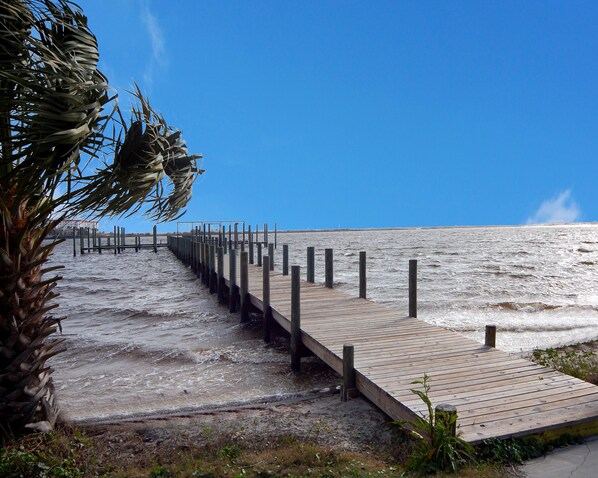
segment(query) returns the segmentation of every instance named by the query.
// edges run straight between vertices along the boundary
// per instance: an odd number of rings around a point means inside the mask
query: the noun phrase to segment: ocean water
[[[75,420],[110,419],[121,416],[162,413],[297,393],[338,384],[339,378],[316,359],[305,360],[302,375],[290,373],[286,339],[278,337],[268,346],[261,341],[260,323],[241,325],[237,314],[230,314],[166,248],[135,253],[72,256],[72,243],[68,241],[57,248],[51,262],[65,265],[58,289],[60,306],[56,315],[64,316],[63,333],[68,350],[52,359],[59,400],[66,415]],[[275,261],[279,270],[283,243],[289,244],[290,263],[301,265],[305,274],[306,246],[316,247],[316,282],[324,282],[323,256],[325,247],[334,248],[334,286],[357,296],[359,251],[367,252],[368,297],[406,314],[408,307],[408,259],[418,259],[418,317],[482,342],[485,324],[497,325],[497,348],[515,353],[550,346],[598,338],[598,224],[562,226],[491,227],[279,233]]]

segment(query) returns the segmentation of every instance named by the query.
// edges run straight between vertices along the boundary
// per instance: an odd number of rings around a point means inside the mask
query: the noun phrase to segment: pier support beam
[[[496,347],[496,326],[494,325],[486,325],[485,330],[485,345],[491,347]]]
[[[291,267],[291,277],[292,281],[291,288],[291,337],[290,341],[291,355],[291,369],[296,372],[300,371],[301,345],[300,311],[300,266],[295,265]]]
[[[230,283],[229,292],[229,311],[232,313],[236,312],[237,308],[236,299],[237,299],[236,270],[236,250],[230,250],[229,255],[229,285]]]
[[[360,251],[359,256],[359,297],[365,299],[366,299],[366,290],[367,286],[366,271],[366,251]]]
[[[240,252],[240,282],[241,322],[249,322],[249,295],[248,272],[248,252]]]
[[[333,249],[327,248],[325,251],[325,287],[332,289],[333,287]]]
[[[274,269],[274,244],[270,243],[269,245],[268,243],[268,254],[270,258],[269,267],[270,271],[273,271]]]
[[[224,275],[223,246],[219,246],[217,252],[217,295],[218,301],[221,305],[224,301],[224,286],[225,288],[224,279]]]
[[[341,401],[346,402],[350,398],[354,398],[357,394],[355,380],[354,357],[354,346],[351,344],[343,344],[343,370],[341,390]]]
[[[457,428],[457,409],[455,406],[448,404],[440,404],[435,407],[435,426],[439,426],[437,425],[441,422],[445,429],[448,430],[451,436],[454,437],[456,436]]]
[[[409,317],[417,318],[417,260],[409,260]]]
[[[264,256],[263,261],[264,265],[263,270],[263,294],[262,298],[263,306],[263,340],[268,343],[271,341],[272,313],[270,305],[270,279],[269,256]]]
[[[285,276],[289,274],[289,249],[288,244],[284,244],[283,247],[283,262],[282,275],[284,275]]]
[[[310,246],[311,247],[307,247],[307,282],[314,283],[315,281],[315,271],[314,273],[315,265],[315,248]]]

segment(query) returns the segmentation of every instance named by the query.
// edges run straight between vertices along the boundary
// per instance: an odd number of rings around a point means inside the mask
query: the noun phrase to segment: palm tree
[[[179,215],[191,197],[191,184],[203,171],[195,164],[200,155],[190,155],[179,131],[168,126],[163,117],[154,111],[136,86],[133,94],[138,102],[129,119],[125,120],[104,75],[97,68],[99,55],[96,39],[88,27],[86,17],[77,6],[66,0],[3,0],[0,4],[0,277],[0,436],[53,429],[58,413],[48,359],[61,351],[61,340],[51,337],[60,328],[60,320],[48,313],[55,307],[57,277],[54,269],[44,266],[57,242],[44,241],[64,216],[83,213],[95,217],[129,214],[142,210],[151,220],[171,220]]]

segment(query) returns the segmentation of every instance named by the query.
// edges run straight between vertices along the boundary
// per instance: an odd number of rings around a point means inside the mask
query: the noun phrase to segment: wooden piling
[[[264,224],[263,233],[263,240],[264,244],[268,244],[268,225],[266,224]]]
[[[219,246],[217,250],[217,295],[218,301],[221,305],[224,301],[224,290],[225,286],[224,281],[224,251],[222,246]]]
[[[341,401],[346,402],[349,398],[354,396],[356,389],[354,362],[354,346],[351,344],[343,344],[343,368],[341,392]]]
[[[291,336],[290,340],[291,356],[291,370],[298,372],[300,369],[301,339],[300,316],[300,266],[295,265],[291,267]]]
[[[311,247],[307,247],[307,282],[314,283],[315,281],[315,248],[310,246]]]
[[[409,317],[417,318],[417,260],[413,259],[409,261]]]
[[[97,236],[98,252],[100,254],[102,254],[102,249],[101,236],[99,235]]]
[[[217,279],[215,259],[216,246],[213,244],[209,244],[209,271],[210,269],[209,276],[209,290],[211,294],[216,293],[217,289]]]
[[[277,247],[277,223],[275,223],[274,226],[274,245],[276,249]]]
[[[241,318],[241,322],[249,322],[249,295],[248,272],[248,252],[241,252],[240,257],[240,286]]]
[[[236,285],[236,250],[232,249],[229,253],[229,310],[232,313],[236,312],[237,308],[236,303],[237,286]]]
[[[72,233],[73,241],[73,256],[76,257],[76,227],[73,227],[73,235]]]
[[[441,422],[445,430],[448,430],[450,435],[455,438],[457,430],[457,409],[455,406],[448,404],[440,404],[435,407],[435,425],[437,428]]]
[[[366,297],[367,280],[366,277],[366,251],[360,251],[359,256],[359,297],[365,299]]]
[[[289,251],[288,244],[284,244],[283,247],[283,263],[282,274],[286,276],[287,275],[289,274],[289,263],[288,265],[289,259]]]
[[[234,223],[234,248],[237,249],[238,249],[238,238],[239,240],[238,233],[238,223]]]
[[[270,243],[269,245],[268,243],[268,254],[270,258],[269,267],[270,271],[273,271],[274,269],[274,244]]]
[[[333,289],[333,249],[327,248],[325,251],[325,287]]]
[[[232,230],[231,226],[229,223],[228,230],[228,237],[229,251],[232,250]]]
[[[496,346],[496,326],[494,325],[486,325],[485,330],[485,345],[491,347],[495,348]]]
[[[257,242],[257,265],[258,267],[262,267],[262,244],[261,242]]]
[[[263,274],[263,294],[262,298],[263,306],[263,340],[268,343],[271,341],[271,334],[272,314],[270,304],[270,279],[269,256],[264,256],[263,261],[264,261]]]
[[[249,258],[249,262],[250,264],[254,264],[254,248],[252,235],[251,231],[251,227],[249,224],[248,229],[248,236]]]
[[[157,226],[155,225],[153,225],[153,245],[154,253],[157,253],[158,249],[157,248]]]

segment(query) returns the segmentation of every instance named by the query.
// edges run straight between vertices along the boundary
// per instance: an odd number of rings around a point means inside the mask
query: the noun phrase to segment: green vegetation
[[[572,347],[563,347],[561,348],[550,348],[543,350],[538,349],[533,351],[530,358],[539,365],[548,366],[556,370],[561,372],[591,383],[598,384],[598,358],[593,350],[584,350],[580,348]]]
[[[408,474],[404,462],[404,452],[412,446],[408,441],[393,449],[381,446],[367,452],[340,451],[311,441],[289,436],[250,441],[238,440],[234,434],[225,438],[214,439],[201,445],[190,440],[177,443],[163,443],[152,441],[134,432],[122,433],[89,430],[97,435],[85,435],[79,431],[60,426],[56,431],[45,434],[30,435],[8,442],[0,452],[0,475],[4,478],[79,478],[96,477],[127,478],[164,478],[187,477],[211,478],[224,477],[251,477],[255,478],[276,477],[298,478],[303,477],[358,477],[365,478],[402,476]],[[504,476],[504,469],[491,465],[461,468],[458,475],[463,477],[496,478]],[[438,477],[449,476],[439,472]]]
[[[410,390],[423,401],[427,408],[427,414],[419,416],[414,421],[400,422],[403,426],[407,425],[417,439],[417,443],[407,462],[407,471],[422,474],[436,473],[440,471],[455,473],[464,465],[469,464],[476,465],[475,449],[455,433],[457,416],[454,415],[439,417],[432,405],[429,395],[431,388],[428,375],[424,374],[423,380],[415,381],[411,384],[421,385],[423,390],[414,389]]]

